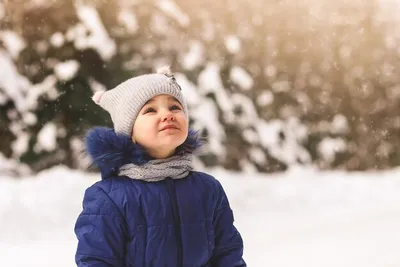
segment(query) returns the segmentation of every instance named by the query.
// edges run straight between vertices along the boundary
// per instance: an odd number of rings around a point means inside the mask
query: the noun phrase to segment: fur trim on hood
[[[104,127],[96,127],[89,131],[86,137],[86,150],[90,157],[94,165],[98,166],[100,168],[102,175],[102,179],[105,179],[109,177],[118,175],[119,169],[124,165],[130,163],[137,165],[143,164],[152,159],[140,145],[132,142],[131,138],[125,135],[117,134],[113,129]],[[189,129],[188,137],[183,144],[176,148],[175,155],[181,155],[195,152],[201,145],[199,134],[195,130]]]

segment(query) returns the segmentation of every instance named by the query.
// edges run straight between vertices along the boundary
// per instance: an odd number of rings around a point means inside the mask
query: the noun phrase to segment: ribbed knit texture
[[[165,94],[173,96],[180,102],[183,107],[183,110],[188,120],[188,112],[186,103],[181,92],[181,88],[176,82],[174,77],[158,73],[153,74],[146,74],[132,78],[122,83],[113,89],[106,91],[102,96],[99,103],[101,107],[110,113],[114,126],[115,132],[121,134],[131,136],[133,126],[140,110],[148,100],[155,96]]]

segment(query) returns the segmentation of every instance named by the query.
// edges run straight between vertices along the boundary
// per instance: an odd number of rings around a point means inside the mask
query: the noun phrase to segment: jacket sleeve
[[[215,234],[215,246],[211,260],[212,266],[215,267],[246,267],[246,264],[242,257],[243,253],[243,241],[241,236],[233,224],[234,220],[233,213],[231,209],[226,195],[220,183],[218,181],[218,196],[217,208],[214,214],[213,223]]]
[[[116,205],[106,193],[100,187],[93,185],[86,190],[83,201],[83,210],[79,216],[75,225],[75,233],[78,239],[78,243],[75,260],[78,267],[120,267],[125,266],[124,260],[125,250],[126,223]]]

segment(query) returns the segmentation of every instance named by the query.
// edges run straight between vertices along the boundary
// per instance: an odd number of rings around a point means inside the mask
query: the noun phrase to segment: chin
[[[163,138],[163,142],[162,143],[166,146],[170,146],[175,148],[183,144],[186,139],[186,138],[175,136],[167,136]]]

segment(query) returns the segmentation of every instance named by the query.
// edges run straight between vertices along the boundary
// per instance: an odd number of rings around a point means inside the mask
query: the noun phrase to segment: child
[[[93,161],[101,170],[102,180],[89,187],[85,192],[82,211],[77,220],[75,227],[78,244],[75,260],[78,266],[99,267],[107,266],[118,267],[132,266],[177,267],[189,266],[236,267],[247,266],[242,258],[243,248],[243,240],[233,224],[233,214],[221,184],[212,176],[192,170],[191,157],[194,150],[199,147],[199,139],[195,132],[188,129],[188,111],[179,86],[167,67],[157,73],[138,76],[128,80],[111,90],[104,92],[97,92],[92,99],[110,113],[115,129],[96,128],[89,132],[86,139],[87,150]]]

